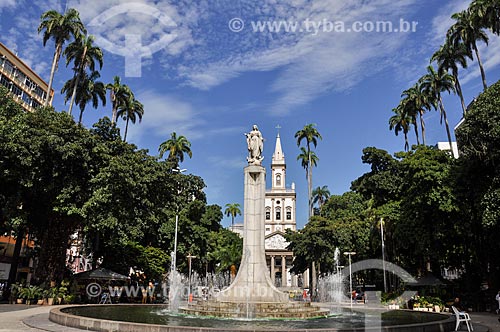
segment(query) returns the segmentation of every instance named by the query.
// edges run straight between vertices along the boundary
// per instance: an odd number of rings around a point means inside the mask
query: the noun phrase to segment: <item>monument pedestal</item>
[[[265,191],[266,183],[265,178],[266,172],[264,167],[255,165],[250,165],[244,168],[244,229],[243,252],[241,264],[235,279],[231,285],[217,296],[217,301],[240,302],[286,302],[289,300],[287,294],[278,290],[273,284],[270,278],[266,262],[264,244],[265,228]]]

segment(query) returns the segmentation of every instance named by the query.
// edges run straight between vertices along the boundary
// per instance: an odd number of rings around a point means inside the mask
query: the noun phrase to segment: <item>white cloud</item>
[[[204,42],[195,41],[202,46],[217,46],[213,51],[219,56],[206,57],[202,47],[195,48],[196,51],[201,48],[201,55],[192,57],[188,62],[178,67],[178,73],[190,86],[207,90],[249,71],[264,71],[279,70],[277,77],[270,87],[270,92],[277,94],[277,100],[270,110],[276,114],[283,114],[330,90],[341,91],[352,87],[365,77],[391,65],[385,59],[401,47],[410,34],[400,34],[396,36],[380,33],[349,33],[321,32],[316,35],[304,33],[263,33],[244,30],[240,35],[222,30],[228,30],[227,21],[223,21],[213,35],[196,35]],[[296,1],[292,4],[282,1],[266,1],[253,6],[247,3],[240,10],[240,15],[253,15],[249,19],[300,21],[307,19],[317,22],[324,20],[335,21],[342,19],[348,28],[354,21],[383,20],[399,23],[399,19],[409,13],[416,0],[398,1],[378,0],[360,2],[356,1],[339,2],[309,1]],[[247,21],[245,26],[250,30],[252,25]],[[226,46],[223,39],[228,39],[231,44]],[[217,45],[213,39],[217,39]],[[229,12],[226,16],[231,17]]]
[[[4,9],[12,9],[16,7],[17,3],[17,1],[15,0],[1,0],[0,3],[0,12]]]
[[[442,44],[445,38],[448,29],[452,26],[455,21],[451,18],[452,14],[460,12],[466,9],[470,5],[470,0],[454,0],[447,5],[442,8],[434,18],[432,21],[432,29],[428,36],[430,37],[429,39],[434,43],[438,45]]]
[[[175,7],[164,1],[160,2],[149,0],[113,0],[109,1],[93,0],[70,0],[69,6],[76,8],[80,12],[80,16],[90,33],[96,37],[96,44],[109,52],[122,55],[128,52],[138,51],[139,46],[144,49],[157,43],[158,47],[150,48],[151,53],[162,51],[168,54],[178,55],[193,43],[190,31],[186,26],[186,19],[191,19],[196,16],[191,12],[183,13],[187,16],[182,16]],[[131,34],[139,36],[141,44],[133,49],[126,49],[125,38]],[[175,38],[164,42],[158,43],[168,36]],[[143,61],[142,65],[152,65],[153,61]],[[144,58],[150,58],[151,54],[139,54]]]
[[[137,143],[146,138],[150,138],[154,137],[166,140],[173,131],[177,133],[193,139],[198,135],[196,127],[202,124],[192,106],[188,103],[180,100],[175,97],[148,90],[137,93],[137,99],[144,104],[145,113],[141,124],[129,125],[129,141]]]
[[[144,105],[145,113],[141,123],[134,125],[129,123],[128,141],[141,145],[142,141],[156,139],[165,140],[169,138],[172,132],[185,136],[191,141],[212,136],[219,136],[245,132],[243,127],[225,127],[210,126],[208,129],[206,125],[209,121],[205,118],[212,116],[213,110],[200,110],[190,103],[182,100],[172,95],[168,95],[157,91],[147,90],[136,93],[137,100],[141,101]],[[120,127],[124,128],[124,123],[120,122]]]

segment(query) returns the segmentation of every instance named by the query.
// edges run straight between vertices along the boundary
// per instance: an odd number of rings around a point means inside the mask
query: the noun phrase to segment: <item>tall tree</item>
[[[231,221],[231,226],[234,226],[234,219],[237,215],[241,215],[240,204],[238,203],[229,203],[225,205],[225,212],[224,212],[227,217],[231,216],[232,220]]]
[[[38,28],[38,33],[44,31],[43,38],[44,47],[49,39],[53,39],[55,43],[55,49],[47,92],[47,96],[45,102],[45,106],[49,105],[50,93],[52,89],[53,80],[63,48],[64,43],[72,37],[76,39],[81,35],[86,33],[86,29],[80,19],[79,13],[76,9],[70,8],[64,15],[54,10],[50,10],[42,14],[41,18],[41,22]]]
[[[433,106],[436,110],[439,108],[441,116],[441,124],[444,118],[446,130],[451,153],[453,157],[454,154],[451,135],[447,117],[445,108],[444,108],[441,95],[442,92],[455,92],[455,82],[453,76],[446,72],[442,72],[436,71],[433,66],[427,66],[428,73],[421,78],[420,81],[424,90],[433,99],[431,99]]]
[[[319,203],[318,204],[318,209],[319,213],[321,213],[321,209],[330,196],[330,190],[328,190],[328,186],[324,186],[320,187],[316,187],[313,191],[312,193],[313,197],[313,204]]]
[[[403,100],[406,100],[405,104],[406,112],[413,118],[412,120],[414,123],[416,129],[416,113],[418,113],[420,121],[420,125],[422,134],[422,141],[424,145],[426,145],[425,130],[424,113],[429,110],[430,110],[431,106],[429,101],[429,97],[423,90],[421,84],[417,82],[416,84],[402,93]],[[416,135],[418,140],[418,131]]]
[[[322,136],[316,128],[316,124],[306,124],[303,128],[295,133],[295,137],[297,140],[297,146],[300,146],[302,141],[305,140],[306,146],[305,152],[308,157],[308,161],[306,170],[307,174],[308,190],[308,213],[309,219],[313,213],[312,198],[312,168],[313,166],[311,144],[317,147],[318,139],[322,140]],[[315,167],[318,160],[317,156],[314,154],[316,157],[316,161],[314,165]],[[303,150],[302,153],[298,158],[299,159],[303,158],[301,156],[304,152]]]
[[[94,109],[98,109],[99,99],[104,107],[106,104],[106,88],[103,82],[99,81],[96,81],[100,76],[99,72],[95,71],[89,74],[88,75],[85,71],[81,77],[76,76],[66,82],[62,89],[61,93],[66,93],[65,101],[67,101],[72,91],[76,91],[75,102],[80,107],[80,114],[78,123],[81,124],[83,115],[87,104],[91,102]],[[77,83],[79,87],[76,87]]]
[[[126,125],[123,140],[126,141],[128,130],[129,121],[135,124],[137,119],[138,119],[140,123],[144,114],[144,108],[143,104],[136,100],[132,92],[124,104],[120,105],[117,114],[118,117],[122,117],[126,122]]]
[[[412,117],[406,112],[405,106],[401,103],[391,111],[395,113],[389,120],[389,129],[394,131],[396,136],[398,136],[399,132],[403,131],[405,141],[404,148],[406,151],[409,150],[408,132],[413,121]]]
[[[85,73],[87,67],[91,72],[95,72],[95,67],[96,61],[99,65],[99,68],[102,69],[103,63],[103,51],[98,47],[93,45],[94,39],[93,35],[87,36],[82,35],[74,41],[68,45],[64,52],[64,56],[66,57],[66,66],[72,61],[74,62],[74,76],[76,79],[74,86],[68,111],[69,114],[72,114],[72,110],[79,83]]]
[[[110,90],[110,97],[112,104],[112,116],[111,120],[112,124],[115,124],[117,119],[117,113],[119,108],[127,102],[131,94],[131,89],[126,85],[121,83],[121,80],[119,76],[115,76],[113,82],[114,83],[108,83],[106,86],[107,89]]]
[[[318,203],[320,209],[330,196],[330,192],[328,188],[329,187],[325,185],[321,187],[317,186],[312,192],[313,198],[313,202],[314,204]]]
[[[434,53],[431,59],[431,62],[436,61],[438,66],[438,71],[445,72],[451,70],[453,76],[455,80],[455,87],[456,91],[460,98],[461,103],[464,117],[466,113],[466,107],[458,75],[458,64],[463,68],[467,68],[467,57],[472,59],[472,55],[468,51],[465,45],[461,42],[453,44],[448,41],[443,45],[441,46],[439,50]]]
[[[477,45],[478,40],[488,44],[488,37],[484,30],[478,23],[477,17],[474,16],[474,13],[469,10],[465,10],[461,12],[453,14],[452,17],[456,22],[451,26],[447,33],[448,40],[452,42],[454,46],[460,45],[462,42],[469,53],[474,52],[479,65],[484,89],[485,91],[487,87],[486,77],[484,69]]]
[[[159,149],[159,157],[162,158],[164,154],[168,151],[169,155],[168,154],[167,160],[173,162],[175,166],[174,168],[179,168],[179,163],[184,161],[184,155],[187,154],[191,159],[192,157],[191,144],[186,137],[181,135],[177,136],[176,132],[173,132],[168,140],[160,144]]]

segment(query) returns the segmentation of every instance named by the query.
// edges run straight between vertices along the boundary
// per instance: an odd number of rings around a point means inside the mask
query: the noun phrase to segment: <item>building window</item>
[[[2,75],[0,79],[0,84],[1,84],[6,87],[10,89],[11,82],[6,77]]]
[[[276,210],[276,218],[274,219],[278,220],[281,220],[281,208],[277,207]]]
[[[281,176],[282,175],[278,174],[276,176],[276,186],[281,186]]]
[[[288,207],[286,213],[286,218],[287,220],[291,220],[292,218],[292,213],[291,208]]]
[[[270,220],[271,218],[271,211],[270,207],[266,207],[266,220]]]
[[[13,84],[12,89],[12,93],[17,96],[21,96],[22,94],[22,90],[17,85]]]
[[[31,99],[27,94],[23,92],[22,98],[24,102],[28,105],[31,105]]]
[[[31,106],[36,109],[40,108],[41,106],[41,104],[37,102],[37,101],[33,99],[32,102]]]

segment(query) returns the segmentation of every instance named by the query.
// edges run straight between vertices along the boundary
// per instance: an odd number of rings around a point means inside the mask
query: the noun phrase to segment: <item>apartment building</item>
[[[47,95],[48,84],[13,52],[0,42],[0,84],[8,89],[16,101],[27,111],[33,111],[43,105]],[[49,104],[51,105],[55,91],[51,90]]]

